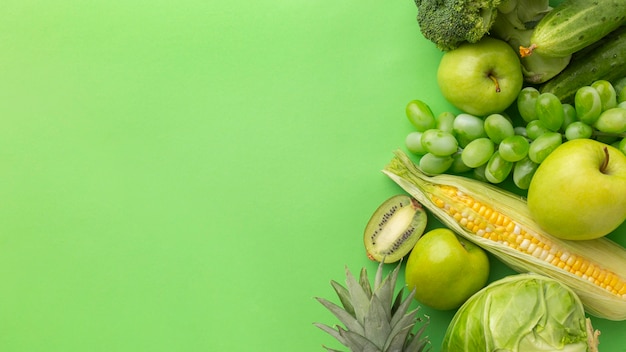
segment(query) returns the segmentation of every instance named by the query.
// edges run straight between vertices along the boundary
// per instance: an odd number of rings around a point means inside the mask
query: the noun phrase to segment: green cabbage
[[[506,277],[494,282],[472,296],[459,308],[447,329],[442,346],[442,352],[491,352],[495,351],[502,352],[562,351],[571,352],[586,352],[597,351],[598,338],[599,332],[593,330],[589,319],[585,317],[583,305],[577,295],[566,286],[550,278],[534,274],[519,274]]]

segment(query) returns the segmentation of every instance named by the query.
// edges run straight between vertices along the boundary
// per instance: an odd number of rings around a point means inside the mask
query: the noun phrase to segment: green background
[[[439,94],[434,76],[441,53],[419,34],[413,0],[315,1],[291,0],[225,1],[221,0],[139,1],[3,0],[0,15],[0,352],[72,351],[322,351],[322,344],[341,347],[312,322],[338,323],[313,297],[322,296],[335,300],[329,280],[343,281],[345,265],[355,272],[364,266],[373,273],[377,264],[366,260],[361,233],[372,212],[384,199],[402,191],[380,172],[411,128],[403,113],[407,101],[418,98],[428,102],[436,113],[452,109]],[[623,351],[625,324],[595,319],[604,351]],[[437,348],[452,313],[421,310],[432,318],[427,332]],[[512,272],[494,261],[493,279]]]

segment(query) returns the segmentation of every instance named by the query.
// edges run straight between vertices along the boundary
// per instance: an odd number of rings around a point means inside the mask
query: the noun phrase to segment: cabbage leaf
[[[578,296],[568,287],[550,278],[535,274],[519,274],[506,277],[490,284],[475,294],[463,304],[455,314],[446,332],[442,347],[442,352],[481,351],[517,352],[544,351],[585,352],[597,351],[598,338],[599,332],[593,330]]]

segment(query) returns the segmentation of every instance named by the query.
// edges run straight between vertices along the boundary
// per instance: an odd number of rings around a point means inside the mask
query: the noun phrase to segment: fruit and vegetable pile
[[[346,286],[331,281],[341,305],[318,298],[344,325],[334,327],[315,323],[352,351],[425,351],[433,347],[424,332],[429,320],[418,315],[419,305],[442,310],[457,310],[445,333],[441,351],[459,352],[496,351],[597,351],[600,332],[592,328],[593,317],[618,321],[626,320],[626,249],[608,238],[626,219],[626,0],[566,0],[552,3],[546,0],[416,0],[418,25],[423,35],[443,52],[436,77],[442,96],[459,111],[434,112],[425,100],[415,99],[406,104],[406,116],[414,128],[404,139],[404,151],[400,148],[382,171],[406,193],[392,196],[381,204],[365,227],[363,242],[368,258],[380,263],[372,284],[364,268],[357,278],[346,269]],[[489,253],[519,273],[489,283]],[[403,264],[408,297],[403,297],[404,289],[394,294],[399,270]],[[427,213],[437,218],[443,226],[426,232]],[[396,263],[389,275],[383,278],[383,266]],[[417,310],[408,309],[413,300],[419,303]]]

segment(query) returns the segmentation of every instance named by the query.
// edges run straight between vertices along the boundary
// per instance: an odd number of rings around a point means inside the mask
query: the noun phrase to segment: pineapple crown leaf
[[[363,327],[365,332],[364,337],[371,341],[375,345],[379,348],[382,349],[388,338],[389,334],[391,331],[391,327],[389,323],[388,312],[389,307],[385,307],[385,301],[378,298],[375,294],[372,298],[369,309],[364,316],[364,325]]]
[[[424,336],[425,331],[430,321],[429,317],[426,315],[426,321],[422,325],[419,330],[410,337],[410,342],[407,338],[407,344],[404,350],[406,352],[423,352],[430,351],[430,341],[427,336]],[[414,310],[416,313],[417,309]],[[418,319],[420,321],[422,320]]]
[[[431,350],[431,348],[430,341],[426,338],[422,338],[418,335],[414,335],[408,345],[406,345],[403,351],[406,352],[427,352]]]
[[[346,342],[342,336],[340,334],[338,330],[334,329],[327,325],[320,323],[314,323],[314,325],[327,333],[336,339],[345,346]],[[324,346],[324,347],[328,349],[328,347]]]
[[[366,268],[362,268],[360,272],[359,281],[359,283],[368,298],[372,298],[372,288],[370,284],[368,275],[367,270]]]
[[[390,339],[385,346],[389,346],[388,350],[394,350],[389,347],[393,344],[397,345],[399,342],[395,341],[396,338],[401,338],[398,336],[402,336],[402,340],[408,346],[404,349],[398,350],[399,351],[413,352],[414,351],[419,352],[424,351],[425,346],[429,345],[429,341],[426,337],[422,338],[429,321],[425,321],[420,328],[415,334],[411,334],[411,331],[417,323],[422,322],[421,318],[416,317],[419,307],[406,313],[400,314],[397,313],[393,318],[398,318],[394,325],[390,334]],[[410,328],[405,332],[406,327]]]
[[[344,352],[342,351],[330,348],[324,345],[323,346],[327,351],[332,352]]]
[[[386,345],[392,345],[393,343],[397,343],[397,341],[393,341],[401,336],[402,341],[404,341],[404,345],[411,335],[411,331],[412,331],[416,324],[416,320],[414,315],[406,315],[404,319],[400,320],[400,324],[396,325],[392,330],[388,337],[388,341],[386,341]]]
[[[375,274],[374,283],[374,291],[377,291],[380,286],[381,286],[382,282],[385,278],[383,276],[383,269],[382,271],[383,264],[385,261],[385,256],[378,266]]]
[[[386,351],[404,351],[403,347],[405,346],[408,336],[409,338],[410,333],[414,326],[414,323],[409,325],[405,326],[400,329],[396,333],[392,333],[389,338],[384,347]]]
[[[350,294],[348,290],[343,286],[337,282],[331,279],[331,284],[335,291],[344,309],[347,312],[355,318],[355,311],[350,301]]]
[[[338,327],[339,332],[341,335],[348,343],[347,345],[351,351],[357,352],[381,352],[380,348],[379,348],[371,341],[365,337],[360,334]]]
[[[323,305],[341,321],[348,330],[354,331],[361,334],[364,334],[364,330],[361,324],[351,315],[337,305],[323,298],[315,298]]]
[[[399,309],[406,309],[407,308],[403,308],[402,305],[405,301],[403,301],[403,299],[404,289],[400,289],[395,298],[391,307],[391,313],[393,317],[398,310]]]
[[[356,279],[348,269],[346,266],[346,283],[350,296],[350,300],[354,308],[356,318],[359,324],[363,325],[365,312],[369,309],[370,302],[370,298],[367,293],[365,289],[358,283]]]
[[[413,291],[406,297],[402,300],[402,290],[398,296],[397,295],[396,301],[397,305],[394,303],[395,309],[392,310],[391,326],[397,325],[398,321],[402,319],[407,313],[413,298]],[[417,311],[419,307],[414,310]]]
[[[399,272],[400,264],[398,264],[391,274],[385,278],[381,280],[380,284],[375,285],[375,287],[373,295],[379,297],[382,302],[393,302],[393,297],[396,285],[398,272]],[[391,303],[387,303],[385,306],[384,315],[387,319],[391,319],[393,306]],[[382,272],[383,261],[378,267],[376,277],[380,277]]]
[[[315,297],[318,301],[328,309],[344,326],[336,325],[335,328],[319,323],[313,324],[328,333],[353,352],[389,352],[393,351],[410,352],[425,352],[431,346],[428,338],[422,336],[429,321],[423,324],[417,333],[412,333],[413,328],[422,319],[416,317],[419,307],[409,312],[409,308],[414,296],[414,291],[411,291],[407,297],[403,297],[404,289],[400,289],[394,298],[394,293],[401,262],[385,278],[383,275],[383,260],[377,269],[373,285],[371,285],[365,267],[361,270],[358,279],[346,268],[346,287],[334,281],[330,282],[340,300],[342,307],[323,298]],[[323,346],[328,352],[342,352],[331,348]]]

